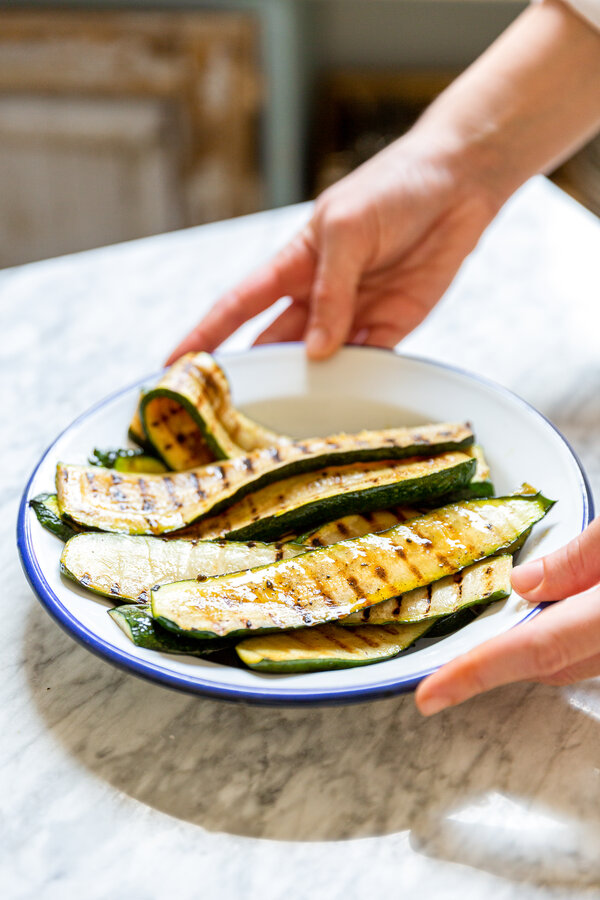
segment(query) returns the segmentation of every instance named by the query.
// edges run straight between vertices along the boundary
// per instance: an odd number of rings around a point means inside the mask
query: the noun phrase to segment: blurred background
[[[208,3],[201,0],[97,0],[93,2],[0,2],[0,267],[8,266],[309,199],[407,129],[426,105],[502,31],[526,4],[504,0],[232,0]],[[552,176],[590,209],[600,215],[600,139],[596,139]]]

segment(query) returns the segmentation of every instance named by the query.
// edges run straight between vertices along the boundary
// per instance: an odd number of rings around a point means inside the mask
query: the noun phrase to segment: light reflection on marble
[[[177,339],[220,292],[286,240],[306,218],[308,208],[296,208],[0,273],[1,354],[7,431],[1,468],[3,607],[0,866],[6,898],[179,898],[284,897],[293,900],[412,895],[440,898],[600,898],[600,686],[596,680],[565,690],[524,684],[499,690],[428,721],[419,718],[410,695],[364,705],[317,709],[262,709],[187,697],[125,675],[87,652],[56,627],[34,598],[17,564],[13,533],[18,498],[28,474],[44,447],[76,414],[107,393],[154,370]],[[439,308],[405,343],[405,348],[474,369],[518,391],[556,421],[582,456],[596,491],[600,485],[600,278],[598,268],[600,229],[596,221],[540,178],[526,187],[489,231]],[[255,325],[232,340],[232,346],[246,346]]]

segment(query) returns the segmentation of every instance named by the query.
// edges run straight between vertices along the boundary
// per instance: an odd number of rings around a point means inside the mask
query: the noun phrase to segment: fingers
[[[582,534],[557,551],[541,559],[515,569],[512,576],[512,583],[515,590],[531,602],[560,600],[588,589],[600,582],[600,518],[596,518]]]
[[[203,319],[184,339],[168,357],[167,366],[187,352],[203,350],[212,351],[244,323],[270,306],[282,296],[308,294],[313,280],[315,268],[315,256],[308,239],[308,231],[299,235],[270,262],[251,275],[234,289],[223,296]]]
[[[431,715],[446,707],[458,704],[469,698],[498,686],[518,681],[547,679],[597,654],[600,649],[600,589],[567,600],[543,611],[530,622],[521,625],[485,643],[446,665],[421,683],[417,690],[415,698],[419,710],[425,715]]]
[[[328,226],[323,235],[317,272],[311,295],[309,318],[305,338],[309,357],[316,359],[323,359],[331,355],[348,339],[354,315],[357,288],[363,264],[363,260],[350,231],[341,224]]]
[[[538,680],[542,683],[555,686],[563,686],[600,675],[600,652],[590,657],[572,665],[550,676],[542,677]]]
[[[256,338],[254,345],[301,340],[305,330],[308,317],[308,307],[306,303],[294,302]]]

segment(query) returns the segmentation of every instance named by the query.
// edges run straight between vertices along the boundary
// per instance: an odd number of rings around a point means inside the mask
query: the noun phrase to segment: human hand
[[[258,338],[256,343],[295,341],[306,337],[308,354],[314,358],[326,358],[345,342],[391,347],[420,323],[447,288],[461,264],[501,204],[474,177],[475,167],[469,166],[466,152],[454,163],[441,147],[433,152],[431,133],[422,134],[418,127],[319,196],[310,222],[277,256],[220,299],[214,307],[168,358],[168,364],[191,350],[213,350],[240,326],[283,296],[292,298],[289,306]]]
[[[425,715],[430,715],[498,686],[519,681],[531,681],[554,685],[565,685],[600,674],[600,516],[579,536],[564,547],[546,557],[515,569],[512,578],[513,587],[519,594],[532,603],[563,601],[545,609],[532,620],[486,642],[446,665],[424,680],[417,689],[415,698],[418,709]]]

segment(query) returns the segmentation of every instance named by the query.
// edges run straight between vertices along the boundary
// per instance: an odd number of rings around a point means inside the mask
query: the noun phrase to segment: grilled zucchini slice
[[[468,482],[474,467],[474,461],[463,453],[446,453],[435,457],[382,463],[378,462],[330,468],[288,479],[266,487],[254,494],[246,497],[220,515],[198,524],[205,537],[224,536],[237,540],[274,540],[292,531],[299,531],[328,519],[333,515],[346,513],[351,510],[366,511],[397,503],[417,501],[443,495],[450,490]]]
[[[362,536],[369,533],[385,530],[424,512],[414,507],[403,506],[389,509],[380,509],[373,512],[364,512],[345,516],[327,523],[297,538],[297,542],[312,547],[327,546],[345,539]],[[492,496],[494,492],[490,477],[490,470],[480,445],[474,445],[465,451],[475,459],[476,465],[471,481],[467,484],[452,490],[452,498],[444,497],[435,498],[430,504],[425,500],[421,501],[423,505],[441,506],[462,499],[475,499],[481,496]]]
[[[460,450],[473,444],[473,434],[468,425],[441,424],[383,431],[367,431],[356,434],[307,439],[278,447],[257,450],[250,454],[191,470],[164,475],[134,475],[95,468],[58,463],[56,478],[60,512],[77,523],[100,530],[141,534],[159,534],[178,530],[203,517],[217,514],[245,496],[281,479],[334,465],[406,458]]]
[[[177,471],[193,468],[215,459],[225,459],[242,455],[259,448],[288,443],[290,439],[276,434],[245,417],[232,406],[228,382],[222,369],[210,355],[202,352],[186,354],[167,370],[156,387],[145,393],[140,404],[140,415],[145,433],[157,452],[170,468]]]
[[[392,658],[412,645],[431,628],[431,621],[408,625],[370,625],[349,629],[345,629],[338,625],[327,624],[310,628],[301,628],[289,633],[256,636],[240,642],[235,648],[241,661],[254,670],[278,674],[295,674],[360,666],[376,663]]]
[[[378,534],[373,534],[311,551],[298,557],[239,574],[217,577],[201,583],[189,581],[154,587],[151,596],[152,615],[166,627],[200,637],[245,635],[249,631],[263,630],[276,631],[330,622],[438,580],[486,557],[502,552],[546,513],[554,503],[539,494],[467,501],[444,507]]]
[[[203,642],[177,635],[161,627],[149,614],[147,606],[134,604],[121,606],[107,611],[109,615],[125,634],[136,646],[151,650],[175,654],[183,654],[204,657],[230,646],[230,641],[218,641]]]
[[[78,533],[79,529],[75,526],[63,520],[59,509],[57,495],[50,493],[42,493],[31,499],[28,503],[33,509],[40,524],[49,531],[54,534],[65,542]]]
[[[402,506],[359,514],[351,514],[321,525],[316,529],[298,537],[297,542],[306,546],[316,548],[330,545],[347,539],[359,537],[369,533],[374,533],[386,530],[400,523],[416,517],[422,512],[415,508]]]
[[[77,535],[67,542],[62,553],[60,564],[63,574],[92,591],[115,600],[133,600],[139,603],[148,602],[150,589],[158,583],[206,578],[240,571],[294,557],[306,552],[306,548],[293,543],[273,544],[191,540],[169,540],[153,537],[90,532]]]
[[[364,609],[341,620],[339,625],[354,626],[368,623],[373,625],[406,624],[448,616],[472,606],[504,599],[511,594],[512,557],[507,553],[497,557],[488,558],[472,565],[453,575],[447,576],[438,581],[387,601]]]

